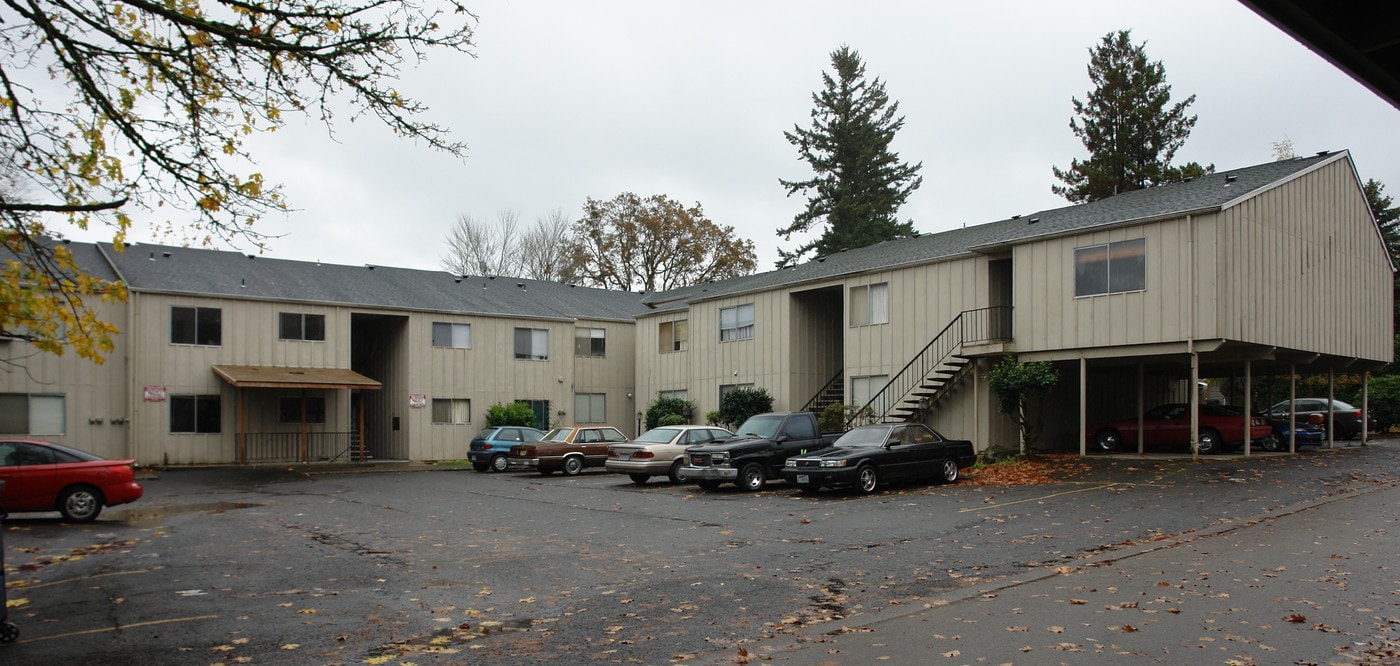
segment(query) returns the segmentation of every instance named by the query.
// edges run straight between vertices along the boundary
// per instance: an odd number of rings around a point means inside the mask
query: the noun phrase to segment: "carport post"
[[[1193,461],[1199,458],[1199,411],[1200,401],[1198,356],[1193,346],[1191,353],[1190,407],[1190,445]]]
[[[1327,449],[1335,448],[1335,411],[1334,370],[1329,366],[1328,378],[1327,428],[1328,436]]]
[[[1361,441],[1361,446],[1368,446],[1369,424],[1369,370],[1363,371],[1362,414]]]
[[[1244,455],[1247,457],[1251,455],[1252,442],[1252,382],[1251,371],[1252,365],[1250,360],[1246,358],[1244,377],[1245,381],[1244,412],[1244,436],[1245,440],[1244,451]]]
[[[1145,450],[1144,424],[1145,392],[1145,367],[1143,362],[1139,361],[1138,366],[1137,407],[1136,411],[1138,420],[1137,425],[1137,451],[1139,455],[1143,454]]]
[[[1289,447],[1290,454],[1296,454],[1296,364],[1290,364],[1290,381],[1288,417],[1290,425],[1289,430],[1290,434]]]
[[[1080,458],[1087,457],[1087,419],[1086,415],[1087,405],[1087,359],[1081,355],[1079,372],[1080,376],[1079,397],[1080,404],[1079,417],[1080,425],[1079,430],[1080,452]]]

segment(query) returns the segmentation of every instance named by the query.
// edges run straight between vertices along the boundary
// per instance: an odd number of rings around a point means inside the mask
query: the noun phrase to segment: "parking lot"
[[[1190,460],[1096,459],[1074,478],[1040,486],[915,485],[890,488],[868,497],[844,493],[801,494],[778,483],[752,495],[728,486],[712,492],[661,482],[638,487],[623,476],[589,470],[579,477],[476,473],[459,468],[375,469],[343,474],[315,468],[175,470],[146,474],[144,499],[106,512],[95,524],[69,525],[45,514],[14,516],[4,533],[11,620],[20,626],[20,641],[0,647],[0,660],[30,663],[70,662],[100,654],[104,663],[542,663],[546,662],[663,663],[678,660],[731,662],[744,645],[781,654],[850,624],[909,612],[945,595],[1027,571],[1050,569],[1144,542],[1236,521],[1376,483],[1393,483],[1399,463],[1393,439],[1375,445],[1284,456]]]

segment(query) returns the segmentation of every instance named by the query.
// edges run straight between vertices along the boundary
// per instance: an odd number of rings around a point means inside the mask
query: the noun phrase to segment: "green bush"
[[[736,427],[753,415],[772,411],[773,398],[762,388],[745,388],[733,389],[720,400],[719,419],[720,423]]]
[[[645,413],[645,425],[647,430],[663,425],[674,425],[689,424],[690,416],[694,410],[694,406],[691,402],[678,398],[662,397],[656,399],[648,408]],[[681,420],[677,422],[661,423],[668,416],[679,416]]]
[[[536,427],[536,416],[529,404],[522,402],[515,402],[508,405],[500,403],[493,405],[487,410],[486,423],[488,427],[503,426],[521,426]]]
[[[860,410],[856,405],[834,403],[825,407],[818,416],[818,425],[821,432],[826,433],[841,432],[846,430],[846,424],[851,422]]]
[[[1386,375],[1371,378],[1368,393],[1370,414],[1376,418],[1380,431],[1387,432],[1393,424],[1400,423],[1400,375]],[[1356,405],[1361,405],[1358,398]]]
[[[680,414],[671,413],[663,416],[658,420],[657,425],[660,426],[665,426],[684,425],[688,424],[688,419]]]
[[[721,413],[717,410],[711,411],[706,414],[706,421],[707,425],[716,426],[724,425],[721,419]]]

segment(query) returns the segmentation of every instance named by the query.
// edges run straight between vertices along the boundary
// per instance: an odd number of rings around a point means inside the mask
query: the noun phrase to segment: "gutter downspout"
[[[1193,215],[1187,215],[1186,220],[1188,228],[1188,286],[1186,292],[1190,301],[1188,321],[1188,350],[1191,365],[1190,390],[1190,441],[1189,439],[1193,462],[1199,460],[1199,405],[1200,401],[1198,357],[1194,345],[1198,296],[1196,292],[1196,242]]]

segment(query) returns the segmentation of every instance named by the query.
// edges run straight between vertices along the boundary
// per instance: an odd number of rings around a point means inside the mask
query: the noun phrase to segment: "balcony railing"
[[[241,456],[244,463],[293,462],[363,461],[360,450],[358,432],[309,432],[304,434],[296,432],[280,433],[246,433],[239,436],[243,438]]]

